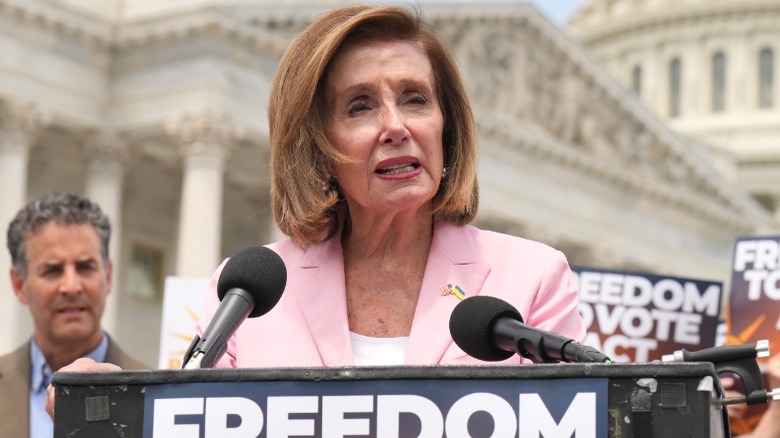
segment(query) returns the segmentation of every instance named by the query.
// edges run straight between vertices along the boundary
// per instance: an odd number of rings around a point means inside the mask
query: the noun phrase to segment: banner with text
[[[284,437],[297,436],[320,437],[450,437],[483,436],[492,431],[491,436],[528,438],[549,437],[605,437],[608,432],[608,379],[604,378],[570,379],[509,380],[503,379],[473,380],[469,379],[367,380],[359,383],[344,381],[211,382],[150,386],[145,389],[143,437]]]
[[[741,237],[736,240],[733,261],[731,287],[727,305],[728,344],[754,343],[758,340],[768,340],[770,344],[770,351],[778,352],[778,329],[780,329],[780,236],[772,237]]]
[[[584,344],[597,348],[616,362],[647,362],[660,359],[664,355],[682,349],[692,351],[716,346],[718,340],[723,283],[694,279],[580,267],[572,267],[580,287],[580,304],[579,309],[587,328]]]
[[[727,344],[751,344],[761,340],[769,340],[770,352],[776,354],[780,351],[778,331],[780,327],[780,236],[760,237],[739,237],[735,243],[732,271],[731,285],[726,308],[727,336]],[[730,422],[732,434],[736,435],[747,434],[754,428],[766,409],[766,404],[749,406]],[[756,359],[762,367],[767,359]],[[764,387],[768,386],[767,376],[764,376]]]

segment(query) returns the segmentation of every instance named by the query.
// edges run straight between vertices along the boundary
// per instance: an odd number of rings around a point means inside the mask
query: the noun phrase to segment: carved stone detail
[[[608,164],[626,175],[627,180],[638,179],[636,186],[641,187],[648,178],[667,188],[697,193],[705,197],[722,196],[712,186],[706,175],[700,174],[686,151],[680,150],[682,142],[656,123],[648,125],[646,114],[636,112],[637,104],[629,94],[617,89],[605,89],[602,78],[566,51],[557,46],[555,38],[545,35],[541,25],[530,20],[497,20],[472,22],[467,26],[447,23],[441,31],[455,52],[475,106],[481,109],[481,118],[493,118],[516,122],[497,128],[493,135],[504,136],[496,131],[517,129],[518,120],[538,127],[558,145],[584,155],[580,160],[591,161],[594,169]],[[536,153],[552,154],[538,147]],[[553,153],[551,157],[564,158]]]
[[[170,119],[166,127],[168,134],[179,144],[181,153],[186,156],[209,156],[227,159],[233,144],[243,138],[244,134],[243,130],[224,114],[219,112],[206,110],[190,110],[182,113]]]
[[[472,99],[501,111],[508,111],[513,112],[516,102],[515,98],[521,95],[515,87],[524,83],[517,80],[518,65],[524,54],[523,45],[519,34],[506,29],[505,23],[498,22],[493,26],[482,24],[474,26],[469,32],[461,32],[460,38],[456,42],[458,57],[466,62],[462,64],[465,84],[469,89]]]
[[[11,101],[0,101],[0,146],[5,147],[32,147],[34,144],[34,140],[42,128],[46,126],[50,123],[51,117],[48,112],[31,103],[23,103]]]
[[[85,157],[89,160],[96,160],[112,162],[118,162],[123,164],[127,164],[131,157],[130,139],[128,134],[111,130],[106,130],[94,133],[90,136],[85,144],[84,151]]]

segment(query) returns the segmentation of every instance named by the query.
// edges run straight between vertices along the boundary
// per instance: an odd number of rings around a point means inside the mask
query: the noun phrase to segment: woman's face
[[[438,189],[443,173],[443,149],[442,145],[443,117],[435,87],[432,66],[426,54],[411,43],[394,40],[350,44],[337,53],[328,71],[325,86],[327,136],[336,148],[356,162],[334,166],[334,175],[348,203],[352,215],[394,213],[417,209],[431,202]]]

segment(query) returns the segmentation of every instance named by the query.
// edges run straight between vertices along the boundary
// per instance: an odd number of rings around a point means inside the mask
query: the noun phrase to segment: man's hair
[[[329,141],[325,133],[325,83],[331,62],[340,51],[353,42],[388,41],[396,40],[410,43],[424,52],[431,63],[436,94],[440,104],[444,121],[443,133],[444,163],[448,173],[433,200],[433,221],[461,224],[469,223],[476,214],[478,203],[476,125],[464,85],[456,64],[444,41],[415,12],[401,7],[383,6],[350,6],[332,10],[314,19],[293,41],[283,57],[273,82],[268,110],[271,148],[271,182],[272,206],[278,227],[302,247],[318,243],[332,236],[338,226],[340,208],[343,198],[338,190],[323,190],[334,164],[349,161]]]
[[[101,246],[101,253],[104,263],[108,264],[109,254],[108,255],[111,230],[110,221],[97,204],[84,197],[75,194],[54,192],[30,202],[18,212],[14,219],[10,222],[7,233],[7,244],[11,257],[12,264],[19,272],[22,277],[26,277],[27,260],[25,240],[46,224],[53,222],[59,225],[72,225],[89,224],[93,226],[100,240]]]

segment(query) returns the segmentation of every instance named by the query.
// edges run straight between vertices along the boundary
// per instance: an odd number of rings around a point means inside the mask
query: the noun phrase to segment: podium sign
[[[56,373],[53,379],[56,390],[55,437],[121,436],[194,438],[231,437],[551,437],[579,438],[628,437],[725,436],[725,419],[714,401],[719,397],[712,364],[545,364],[518,366],[494,366],[376,367],[212,370],[172,370],[105,373]]]
[[[472,430],[471,436],[479,436],[478,431],[492,430],[495,436],[542,436],[557,436],[598,437],[606,435],[607,400],[607,379],[563,379],[556,381],[492,380],[488,381],[431,379],[427,380],[365,380],[359,385],[342,381],[304,382],[250,382],[196,383],[184,385],[166,385],[152,388],[145,394],[144,437],[199,437],[202,430],[206,437],[242,436],[249,437],[265,436],[270,437],[305,436],[339,437],[348,436],[423,437],[461,436],[463,431]]]

